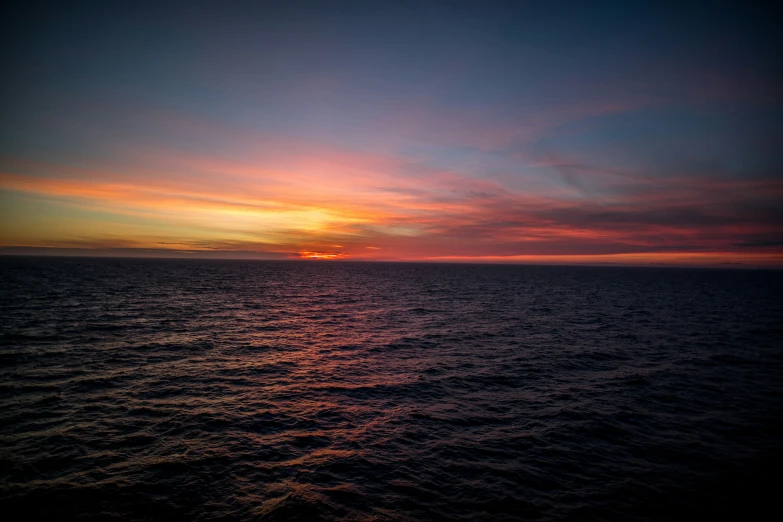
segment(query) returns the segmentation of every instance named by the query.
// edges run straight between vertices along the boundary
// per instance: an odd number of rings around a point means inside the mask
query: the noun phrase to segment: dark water
[[[783,273],[769,271],[334,263],[0,258],[2,281],[0,313],[0,510],[6,520],[46,516],[53,520],[646,520],[733,512],[761,517],[761,506],[773,506],[780,484],[783,399]]]

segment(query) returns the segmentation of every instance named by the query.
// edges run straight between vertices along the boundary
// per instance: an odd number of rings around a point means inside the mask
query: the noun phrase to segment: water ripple
[[[2,258],[0,357],[0,510],[20,516],[83,520],[667,520],[700,512],[711,501],[714,514],[731,507],[730,498],[750,499],[761,478],[781,462],[783,339],[781,330],[783,279],[780,272],[495,266]]]

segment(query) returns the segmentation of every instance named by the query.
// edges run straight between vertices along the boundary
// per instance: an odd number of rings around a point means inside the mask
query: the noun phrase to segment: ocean
[[[392,263],[2,257],[0,263],[0,507],[4,520],[401,520],[667,520],[730,513],[758,520],[779,494],[783,438],[783,271]]]

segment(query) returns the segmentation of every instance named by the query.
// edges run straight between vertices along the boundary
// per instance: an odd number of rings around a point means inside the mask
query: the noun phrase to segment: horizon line
[[[188,250],[129,248],[95,249],[87,248],[10,246],[0,247],[0,257],[75,258],[98,259],[161,259],[223,261],[288,261],[326,263],[344,262],[355,263],[461,264],[482,265],[553,266],[680,268],[783,270],[783,256],[777,253],[754,259],[755,262],[729,261],[708,261],[708,255],[731,255],[737,253],[729,252],[621,253],[609,254],[538,254],[503,256],[451,256],[427,258],[406,258],[390,259],[341,257],[336,259],[299,257],[293,254],[247,251],[215,250]],[[652,256],[670,256],[672,260],[647,260]]]

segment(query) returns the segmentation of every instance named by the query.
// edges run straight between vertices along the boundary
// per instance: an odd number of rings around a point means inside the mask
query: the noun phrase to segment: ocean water
[[[779,492],[783,441],[783,272],[770,271],[305,262],[18,258],[0,258],[0,508],[5,520],[366,520],[665,520],[731,512],[760,517]]]

